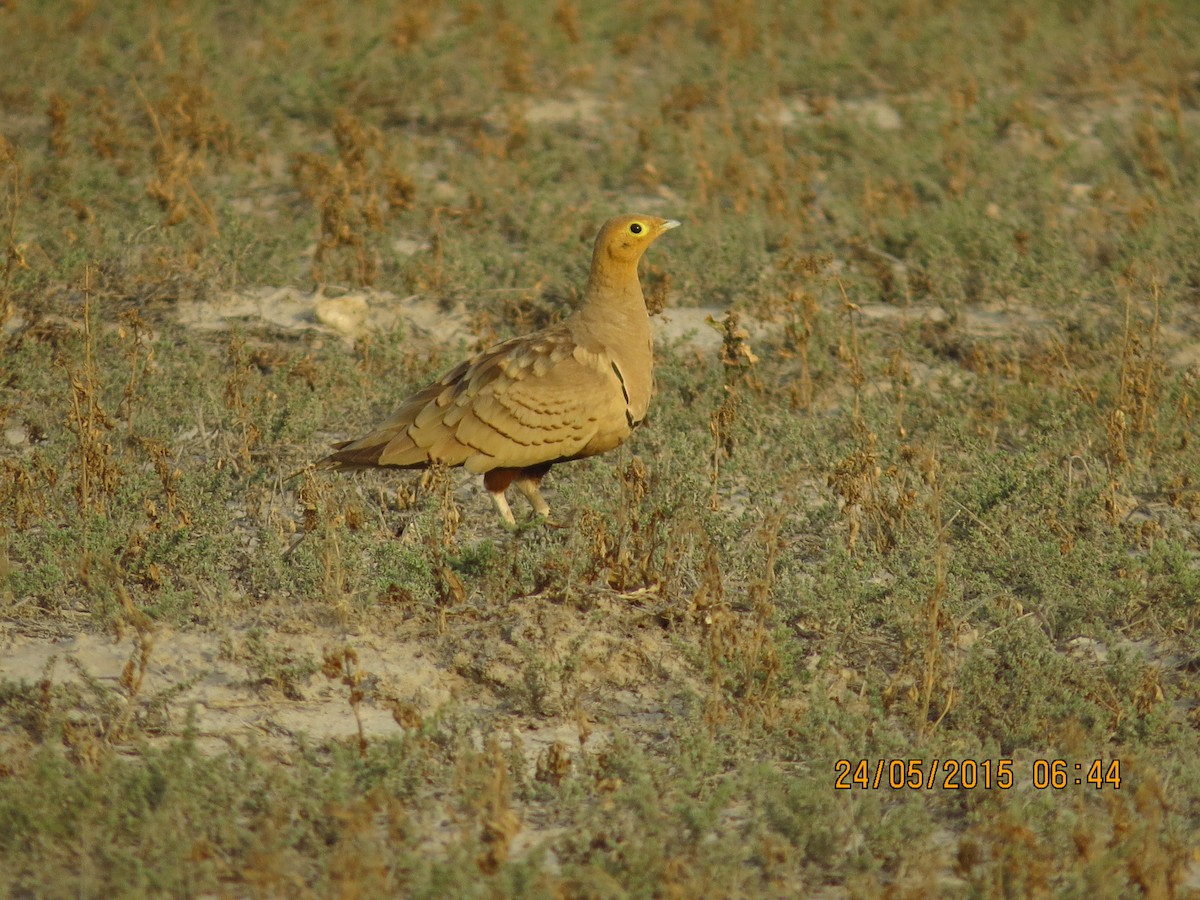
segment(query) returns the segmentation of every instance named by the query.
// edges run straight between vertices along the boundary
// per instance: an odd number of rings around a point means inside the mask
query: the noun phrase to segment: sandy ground
[[[255,670],[248,629],[230,629],[223,634],[156,628],[141,696],[143,701],[185,684],[166,704],[162,734],[179,733],[191,708],[201,740],[217,745],[254,736],[261,740],[292,742],[301,735],[316,739],[356,737],[360,725],[367,738],[393,735],[451,703],[468,709],[495,710],[499,701],[488,687],[523,677],[515,642],[493,634],[488,645],[502,648],[489,659],[436,660],[422,634],[348,632],[307,626],[306,633],[283,634],[271,629],[258,638],[275,659],[305,660],[315,669],[329,650],[349,644],[357,653],[365,698],[356,711],[350,706],[348,686],[317,671],[284,686]],[[329,295],[290,288],[262,287],[179,306],[180,321],[200,331],[217,331],[236,326],[284,334],[314,329],[350,342],[368,332],[391,334],[400,326],[414,337],[450,346],[471,338],[468,314],[460,307],[447,309],[431,300],[369,290]],[[585,664],[573,691],[602,691],[605,715],[638,719],[651,730],[674,700],[675,689],[697,689],[674,649],[652,627],[623,634],[596,631],[578,611],[543,605],[529,613],[535,624],[509,623],[516,628],[543,628],[548,658],[583,636]],[[0,622],[0,677],[27,681],[82,682],[81,671],[119,692],[122,670],[137,653],[137,635],[39,633],[26,622]],[[586,704],[560,698],[562,717],[516,716],[517,727],[531,763],[557,741],[576,748],[582,738],[593,747],[607,739],[603,728],[587,724]],[[711,323],[725,314],[721,309],[675,305],[655,320],[656,340],[681,352],[716,353],[722,336]],[[1039,310],[1009,304],[961,311],[956,333],[987,340],[1018,340],[1054,325]],[[937,325],[948,318],[941,307],[870,303],[857,307],[863,328],[891,328],[901,323]],[[1200,365],[1200,346],[1167,334],[1167,346],[1181,347],[1169,361],[1182,369]],[[742,317],[752,345],[773,338],[782,324]],[[931,373],[912,373],[931,389],[948,389]],[[626,607],[613,622],[637,622]]]

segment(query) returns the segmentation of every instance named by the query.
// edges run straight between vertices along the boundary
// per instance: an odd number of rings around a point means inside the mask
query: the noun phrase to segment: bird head
[[[660,236],[667,231],[679,226],[681,222],[645,215],[625,215],[610,219],[602,228],[597,238],[595,248],[595,259],[627,264],[636,264],[647,248]]]

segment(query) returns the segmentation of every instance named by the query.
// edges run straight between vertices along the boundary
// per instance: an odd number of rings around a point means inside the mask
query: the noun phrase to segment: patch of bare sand
[[[646,745],[667,736],[669,714],[681,712],[684,696],[700,694],[704,687],[686,661],[678,636],[662,629],[634,595],[613,595],[587,611],[535,597],[486,610],[462,606],[452,611],[442,635],[415,620],[344,629],[298,624],[303,633],[237,628],[220,633],[155,629],[147,670],[134,702],[140,710],[155,706],[151,742],[177,739],[191,721],[200,749],[214,754],[249,742],[286,760],[302,740],[353,743],[361,732],[368,742],[396,736],[443,712],[472,716],[476,724],[469,734],[474,750],[484,752],[493,736],[520,753],[529,778],[537,777],[540,766],[582,765],[582,757],[604,750],[616,733]],[[100,689],[119,701],[129,697],[121,675],[139,654],[138,637],[128,629],[123,639],[92,633],[37,634],[0,624],[0,678],[17,682],[73,684],[87,695]],[[516,860],[535,850],[549,854],[543,863],[552,870],[556,864],[548,842],[563,830],[541,820],[536,805],[516,811],[508,854]],[[437,804],[412,813],[422,821],[423,848],[435,856],[456,843],[461,827]],[[325,657],[353,647],[363,697],[356,714],[342,678],[314,671]],[[103,734],[102,704],[86,701],[66,713],[71,720]],[[17,730],[0,733],[0,755],[29,741]],[[278,678],[280,660],[294,669],[291,677]]]
[[[605,746],[615,728],[636,739],[656,739],[682,696],[702,690],[672,635],[656,625],[650,614],[615,595],[604,610],[585,611],[535,598],[514,603],[497,616],[466,608],[451,617],[442,636],[412,621],[376,629],[305,626],[303,633],[237,628],[218,633],[157,628],[152,635],[149,663],[135,702],[161,708],[166,720],[154,729],[163,740],[181,735],[190,713],[202,747],[212,750],[250,739],[285,752],[299,740],[354,740],[360,725],[367,740],[392,737],[447,709],[478,715],[480,723],[501,720],[518,743],[531,772],[556,743],[572,754]],[[122,673],[138,653],[137,636],[129,630],[121,640],[100,633],[35,634],[10,624],[0,631],[0,678],[16,682],[98,686],[123,699]],[[323,659],[345,647],[353,648],[364,699],[355,715],[345,683],[318,670]],[[280,677],[281,662],[291,668],[291,675]]]
[[[227,737],[245,738],[254,733],[265,739],[291,739],[303,734],[313,739],[348,738],[358,733],[346,687],[317,673],[303,679],[288,698],[278,684],[255,670],[253,661],[238,659],[242,631],[224,635],[160,628],[154,632],[148,669],[138,697],[149,704],[169,694],[167,735],[180,731],[190,709],[201,741],[222,743]],[[329,630],[302,635],[270,634],[265,640],[265,649],[273,654],[320,663],[324,650],[350,643],[358,654],[361,670],[369,675],[383,702],[364,704],[360,710],[367,735],[385,737],[402,730],[385,700],[398,699],[428,713],[449,702],[458,688],[459,678],[435,664],[425,651],[415,644],[394,643],[366,634],[349,639]],[[83,683],[83,673],[100,685],[122,695],[121,676],[126,664],[138,654],[132,631],[122,640],[85,631],[63,638],[30,637],[9,629],[0,641],[0,676],[16,681],[36,682],[45,677],[52,683]]]
[[[177,316],[180,322],[199,331],[224,331],[235,326],[265,328],[276,332],[289,333],[317,330],[351,341],[369,332],[391,333],[398,328],[439,341],[449,341],[468,332],[468,316],[462,304],[447,306],[422,295],[403,297],[385,291],[359,290],[327,295],[323,290],[303,291],[293,287],[260,287],[220,293],[210,298],[179,304]]]
[[[1042,334],[1053,324],[1045,313],[1035,308],[1014,303],[965,306],[955,313],[954,325],[966,336],[1001,340]],[[662,343],[717,352],[722,342],[722,329],[711,321],[720,322],[727,313],[726,309],[708,306],[693,307],[669,307],[654,320],[656,338]],[[943,324],[950,322],[951,316],[943,306],[928,303],[896,304],[868,302],[857,304],[857,310],[865,327],[892,328],[897,325]],[[783,332],[784,322],[762,319],[740,312],[740,325],[747,330],[752,345],[759,341],[778,338]]]

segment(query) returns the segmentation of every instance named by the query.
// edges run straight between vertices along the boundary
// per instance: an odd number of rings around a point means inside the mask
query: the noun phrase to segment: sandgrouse
[[[371,467],[421,468],[438,463],[480,473],[501,517],[511,525],[516,523],[505,493],[514,482],[538,515],[547,516],[550,509],[539,491],[539,483],[553,465],[602,453],[622,444],[646,415],[652,391],[652,351],[650,322],[637,271],[639,260],[651,243],[680,222],[643,215],[625,215],[608,220],[595,240],[589,278],[581,306],[559,325],[505,341],[460,364],[404,401],[392,416],[364,437],[334,445],[336,451],[317,463],[319,467],[350,470]]]

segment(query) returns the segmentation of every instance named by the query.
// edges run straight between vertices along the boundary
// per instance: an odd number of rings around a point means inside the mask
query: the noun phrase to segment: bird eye
[[[635,234],[640,234],[643,230],[643,226],[639,223],[634,222],[629,227],[630,231]]]

